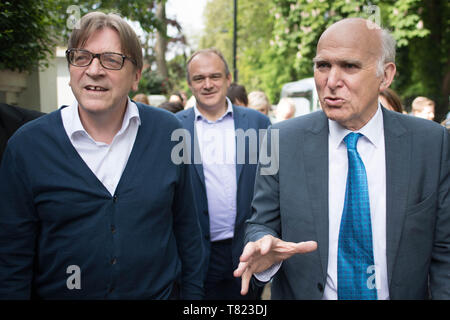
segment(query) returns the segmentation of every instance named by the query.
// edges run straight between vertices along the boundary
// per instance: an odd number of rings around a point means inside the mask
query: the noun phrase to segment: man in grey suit
[[[388,32],[369,21],[357,17],[339,21],[328,28],[319,39],[314,64],[314,75],[322,110],[305,116],[275,124],[268,133],[267,142],[276,130],[279,135],[278,172],[273,175],[261,174],[262,164],[258,169],[252,206],[254,213],[248,223],[245,247],[234,276],[242,277],[242,294],[246,293],[250,280],[266,282],[273,276],[272,299],[345,299],[350,297],[342,294],[342,288],[348,281],[340,266],[346,262],[351,276],[367,279],[367,290],[375,290],[372,299],[450,299],[450,215],[449,132],[435,123],[392,112],[381,107],[378,101],[378,94],[390,85],[395,74],[395,42]],[[341,238],[348,220],[343,218],[348,209],[347,197],[351,166],[350,146],[347,154],[346,136],[352,132],[358,134],[356,153],[365,168],[366,187],[368,195],[366,211],[370,211],[368,229],[348,235],[356,248],[361,238],[370,234],[369,248],[373,263],[362,274],[356,275],[358,267],[353,264],[354,258],[343,258]],[[351,299],[366,299],[357,289],[355,280]],[[354,222],[363,211],[355,210]]]

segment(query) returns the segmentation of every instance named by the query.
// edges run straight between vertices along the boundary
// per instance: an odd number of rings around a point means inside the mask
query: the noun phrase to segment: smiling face
[[[368,122],[376,112],[378,105],[378,95],[381,90],[388,87],[395,72],[395,65],[391,63],[385,65],[384,74],[377,76],[377,64],[381,54],[381,40],[379,30],[367,28],[366,20],[360,19],[347,19],[333,25],[323,33],[317,46],[316,56],[314,60],[314,76],[321,106],[328,118],[336,121],[346,128],[352,130],[358,130]]]
[[[126,106],[128,94],[130,90],[136,91],[137,90],[141,72],[129,59],[125,59],[122,69],[118,70],[109,70],[102,67],[98,58],[94,58],[91,64],[86,67],[69,66],[70,78],[69,83],[78,102],[79,108],[80,116],[87,115],[87,116],[104,115],[110,113],[115,113],[122,114]],[[93,53],[114,52],[123,54],[118,33],[113,29],[106,27],[96,31],[87,40],[81,48],[89,51]]]
[[[189,86],[196,99],[197,105],[200,111],[213,112],[218,112],[225,111],[227,106],[226,99],[227,90],[231,83],[231,74],[226,75],[225,66],[223,62],[218,55],[210,52],[206,53],[200,53],[191,60],[188,67],[189,73]]]

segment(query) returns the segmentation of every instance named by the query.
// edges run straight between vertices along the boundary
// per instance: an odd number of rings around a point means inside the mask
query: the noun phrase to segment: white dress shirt
[[[357,150],[365,166],[368,183],[372,233],[373,250],[375,266],[375,276],[377,288],[378,299],[382,300],[389,299],[387,275],[386,246],[386,181],[385,148],[383,118],[380,105],[377,112],[365,126],[357,131],[364,135],[358,139]],[[346,135],[351,132],[332,120],[328,120],[329,124],[329,247],[327,277],[323,299],[333,300],[337,299],[337,266],[338,244],[340,224],[344,206],[348,164],[347,147],[343,140]]]
[[[78,102],[76,101],[69,106],[60,110],[64,128],[71,142],[75,149],[87,165],[95,175],[102,183],[112,196],[115,191],[126,165],[135,141],[140,123],[139,112],[136,105],[128,97],[128,102],[120,130],[116,134],[110,144],[95,141],[87,132],[84,128],[81,122],[78,111]]]
[[[195,118],[195,126],[202,162],[207,198],[208,211],[210,222],[210,241],[218,241],[233,238],[236,216],[236,202],[237,192],[236,169],[236,147],[235,128],[231,101],[227,97],[227,109],[223,115],[215,121],[210,121],[203,116],[199,111],[196,105],[194,106]]]

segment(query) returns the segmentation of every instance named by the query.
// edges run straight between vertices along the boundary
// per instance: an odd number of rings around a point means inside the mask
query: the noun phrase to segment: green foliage
[[[165,0],[136,0],[132,1],[124,0],[58,0],[60,1],[52,0],[55,1],[55,6],[51,9],[57,17],[57,22],[56,29],[62,34],[66,40],[73,28],[68,24],[68,19],[71,17],[78,19],[87,13],[94,11],[101,11],[107,13],[116,13],[124,17],[130,21],[137,21],[142,29],[148,33],[154,32],[155,28],[159,28],[161,24],[157,19],[155,15],[155,4]]]
[[[416,95],[425,95],[436,101],[438,118],[448,111],[448,104],[450,85],[449,43],[450,39],[450,6],[447,0],[376,0],[370,1],[354,0],[239,0],[238,23],[238,60],[239,82],[246,86],[248,92],[257,89],[265,91],[274,104],[278,101],[282,85],[287,82],[313,76],[312,62],[319,37],[327,27],[337,21],[347,17],[361,17],[374,21],[391,30],[397,42],[397,75],[392,86],[406,102]],[[205,14],[206,20],[206,31],[204,45],[217,47],[223,51],[227,59],[231,62],[232,30],[232,2],[225,0],[210,0]]]
[[[143,93],[147,95],[150,94],[167,94],[169,91],[168,79],[162,78],[160,74],[157,72],[148,68],[143,71],[141,79],[139,83],[139,88],[137,93]]]
[[[54,23],[53,18],[47,14],[52,5],[53,1],[33,0],[26,0],[14,1],[10,1],[0,2],[0,69],[7,69],[19,71],[30,71],[39,66],[46,66],[48,59],[53,53],[53,46],[55,39],[51,32],[51,27]]]
[[[419,0],[402,0],[394,2],[396,3],[389,8],[389,24],[394,27],[393,30],[393,35],[397,40],[397,46],[400,47],[407,46],[412,38],[422,38],[429,35],[430,31],[424,27],[423,22],[419,14],[423,13],[423,7],[421,7],[423,1]]]
[[[186,65],[187,59],[185,55],[178,55],[174,57],[174,58],[167,62],[169,77],[168,82],[169,80],[168,86],[169,94],[178,91],[189,91],[188,85],[186,79]]]
[[[230,68],[232,63],[233,19],[233,8],[232,1],[226,0],[216,0],[207,2],[205,9],[205,18],[206,16],[205,26],[206,34],[200,39],[199,48],[208,48],[213,47],[221,51],[228,63]]]
[[[283,66],[282,62],[279,67],[273,68],[274,64],[284,59],[276,56],[271,48],[270,42],[272,35],[274,25],[273,16],[273,10],[274,4],[269,1],[263,0],[252,0],[250,1],[239,1],[238,10],[238,43],[237,52],[238,82],[245,85],[248,93],[255,90],[263,90],[268,96],[270,100],[273,100],[273,95],[276,94],[274,82],[283,81]]]
[[[409,104],[413,98],[419,95],[427,96],[436,102],[436,119],[440,120],[448,111],[448,105],[450,90],[450,84],[445,80],[450,78],[450,62],[449,57],[450,47],[449,43],[450,35],[450,6],[447,1],[433,0],[400,0],[389,6],[389,17],[386,24],[392,31],[397,41],[397,61],[398,75],[393,84],[393,88],[400,93],[409,111]]]

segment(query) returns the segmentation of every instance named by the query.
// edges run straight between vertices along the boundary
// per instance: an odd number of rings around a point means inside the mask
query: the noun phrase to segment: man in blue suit
[[[369,21],[358,18],[343,19],[330,26],[319,39],[314,64],[314,76],[322,111],[282,122],[273,126],[267,136],[279,131],[279,171],[273,175],[257,174],[253,204],[254,214],[249,221],[246,237],[247,241],[236,276],[242,276],[243,295],[253,274],[261,282],[267,281],[273,276],[272,299],[450,299],[450,176],[449,167],[450,141],[448,132],[436,123],[387,110],[378,102],[378,93],[391,85],[395,72],[395,42],[387,31]]]
[[[203,242],[206,248],[206,260],[204,265],[205,285],[205,299],[241,299],[240,290],[240,282],[233,278],[233,271],[237,266],[239,257],[243,247],[245,222],[251,215],[251,202],[259,149],[259,141],[260,129],[265,130],[270,124],[269,118],[256,111],[242,107],[233,105],[226,96],[227,90],[231,82],[231,76],[226,61],[219,51],[212,49],[205,49],[194,53],[187,63],[187,79],[191,90],[196,99],[196,105],[192,108],[176,114],[189,133],[193,148],[191,158],[194,167],[191,171],[196,203],[198,207]],[[251,291],[247,298],[255,299],[259,295],[258,291]]]
[[[137,90],[143,64],[142,51],[139,39],[127,22],[117,15],[92,12],[81,19],[79,28],[73,30],[66,53],[70,71],[70,85],[76,99],[73,103],[22,126],[9,140],[0,169],[0,299],[28,299],[32,297],[43,299],[203,299],[202,269],[199,263],[203,258],[200,229],[193,197],[188,165],[173,163],[171,155],[174,144],[169,140],[172,132],[182,127],[179,121],[169,112],[134,102],[128,97],[128,92]]]

